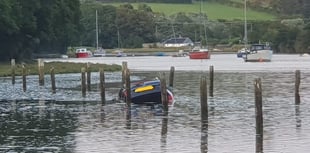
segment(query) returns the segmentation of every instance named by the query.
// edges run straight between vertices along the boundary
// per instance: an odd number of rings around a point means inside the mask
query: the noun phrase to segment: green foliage
[[[207,14],[208,14],[208,19],[213,20],[223,19],[230,20],[239,19],[243,20],[243,12],[244,12],[243,8],[238,8],[231,6],[224,5],[219,3],[211,2],[204,2],[202,8],[203,8],[202,13]],[[153,3],[147,3],[148,7],[149,5],[153,11],[153,12],[162,13],[166,15],[167,16],[173,15],[182,12],[187,14],[190,13],[199,13],[200,9],[200,4],[201,3],[198,2],[191,4],[175,4]],[[276,18],[277,17],[269,13],[255,11],[250,9],[248,9],[247,14],[249,20],[272,20]],[[103,3],[103,5],[112,5],[117,7],[121,5],[123,3]],[[131,3],[131,4],[134,8],[138,8],[139,3]]]
[[[0,60],[8,60],[12,58],[18,60],[31,58],[32,53],[48,52],[65,53],[68,44],[73,43],[78,33],[80,9],[79,0],[73,0],[69,1],[57,0],[2,0],[0,3],[0,10],[2,10],[0,20],[0,48],[1,46],[0,55]]]
[[[80,6],[80,0],[72,0],[68,1],[60,0],[0,0],[0,61],[8,61],[13,58],[20,62],[26,59],[30,59],[32,54],[49,53],[65,54],[67,50],[68,46],[81,46],[96,47],[96,9],[98,13],[98,30],[99,46],[106,49],[116,48],[118,45],[118,37],[123,47],[130,48],[142,47],[142,43],[152,43],[174,37],[188,37],[196,42],[200,41],[209,45],[214,45],[224,43],[234,44],[241,43],[244,36],[243,26],[244,12],[242,5],[243,0],[212,0],[204,1],[202,8],[202,14],[200,14],[200,3],[197,1],[193,3],[183,4],[189,1],[178,1],[176,0],[164,2],[179,2],[178,4],[146,3],[151,1],[144,1],[144,3],[100,3],[93,0],[84,0]],[[310,2],[306,1],[274,0],[250,0],[248,5],[253,8],[259,6],[267,9],[274,8],[282,14],[281,18],[288,17],[293,18],[287,14],[293,13],[295,19],[286,19],[278,22],[275,15],[255,11],[249,8],[247,11],[248,27],[248,37],[250,42],[272,42],[275,52],[296,53],[308,51],[310,46],[309,35],[309,14]]]
[[[147,12],[153,12],[150,6],[149,6],[145,4],[138,4],[138,10],[144,11]]]

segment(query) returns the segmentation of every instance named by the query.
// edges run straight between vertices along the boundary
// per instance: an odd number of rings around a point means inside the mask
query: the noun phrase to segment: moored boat
[[[210,59],[210,53],[208,49],[206,48],[194,48],[193,50],[189,52],[189,58],[192,59]]]
[[[246,53],[247,54],[243,57],[245,62],[271,62],[272,58],[273,51],[272,51],[270,46],[265,44],[252,44],[250,48],[250,51]]]
[[[131,102],[135,104],[162,104],[161,95],[161,91],[160,80],[156,79],[156,80],[147,81],[143,81],[131,83]],[[173,93],[171,89],[167,88],[167,91],[168,105],[173,105],[174,101],[174,97]],[[119,92],[119,99],[122,100],[126,100],[127,96],[127,92],[125,88],[121,88]]]
[[[237,55],[238,58],[242,58],[246,56],[244,55],[248,54],[246,53],[250,51],[246,48],[241,48],[243,49],[238,50]]]
[[[260,44],[261,43],[257,44],[252,44],[249,51],[246,51],[246,54],[242,56],[245,62],[270,62],[272,58],[273,50],[272,52],[270,45],[269,47],[269,43],[264,44]],[[246,0],[244,2],[244,39],[244,45],[246,49],[248,45],[247,29],[247,25],[246,10],[247,10],[246,7],[247,5]]]
[[[92,53],[85,48],[79,48],[78,50],[77,48],[75,54],[77,58],[87,58],[92,56]]]

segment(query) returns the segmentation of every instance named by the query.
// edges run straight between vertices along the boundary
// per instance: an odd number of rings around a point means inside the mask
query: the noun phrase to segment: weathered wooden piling
[[[300,84],[300,70],[296,70],[295,73],[295,103],[296,105],[300,104],[300,96],[299,92]]]
[[[201,153],[207,153],[208,151],[208,129],[207,127],[203,127],[204,125],[202,122],[201,137],[201,143],[200,145]]]
[[[125,73],[128,68],[127,63],[128,62],[123,61],[122,64],[122,86],[125,85],[126,80],[126,76]]]
[[[208,104],[207,87],[207,78],[206,76],[202,76],[200,82],[200,88],[201,112],[201,146],[200,144],[201,153],[207,153],[208,151]]]
[[[12,81],[12,85],[16,84],[15,83],[15,72],[16,66],[15,59],[11,59],[11,71]]]
[[[206,76],[202,76],[200,82],[200,95],[201,111],[201,121],[207,125],[208,121],[208,102],[207,98],[208,100],[207,89],[207,80]]]
[[[262,101],[262,94],[261,79],[259,78],[260,79],[255,79],[254,87],[255,89],[255,107],[256,125],[256,153],[262,153],[263,151],[263,118]]]
[[[167,91],[166,82],[165,73],[161,73],[160,75],[160,79],[161,95],[161,99],[163,107],[164,115],[168,115],[168,102]]]
[[[300,111],[300,105],[298,104],[296,105],[295,106],[295,114],[296,124],[296,128],[300,128],[301,126],[301,124],[302,120],[301,122]]]
[[[86,67],[87,75],[87,91],[91,91],[91,64],[89,63],[88,62]]]
[[[86,80],[85,71],[86,71],[84,67],[82,68],[81,69],[81,84],[82,96],[85,97],[86,97]]]
[[[175,67],[172,66],[170,69],[169,82],[169,87],[173,87],[174,83],[174,77]]]
[[[27,73],[25,65],[23,63],[22,68],[22,79],[23,89],[24,93],[27,89],[26,81],[26,77]]]
[[[214,66],[211,65],[209,68],[210,73],[209,71],[210,75],[209,73],[210,77],[209,75],[210,79],[209,92],[210,97],[213,97],[213,93],[214,83]]]
[[[56,89],[55,76],[54,67],[53,67],[50,69],[51,81],[52,93],[55,94],[56,93]]]
[[[42,59],[38,59],[38,65],[39,79],[39,84],[40,86],[44,86],[44,61]]]
[[[127,94],[126,103],[127,103],[127,107],[129,107],[130,109],[131,105],[131,87],[130,72],[128,68],[125,70],[125,86]]]
[[[104,69],[102,68],[100,68],[100,92],[102,105],[105,105],[106,100],[105,95],[105,78]]]
[[[130,105],[127,109],[126,114],[126,129],[131,129],[131,107]]]
[[[168,129],[168,116],[163,116],[162,119],[161,135],[161,143],[166,144],[166,143],[167,139],[166,141]]]
[[[130,72],[128,68],[126,67],[125,71],[124,69],[125,82],[125,86],[127,94],[126,100],[127,108],[126,121],[126,125],[127,129],[130,129],[131,127],[131,87]]]

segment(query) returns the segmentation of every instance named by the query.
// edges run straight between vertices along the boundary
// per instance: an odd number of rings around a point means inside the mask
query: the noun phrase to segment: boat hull
[[[208,51],[204,51],[200,52],[190,52],[189,54],[189,58],[192,59],[210,59],[210,52]]]
[[[160,80],[156,80],[152,81],[148,81],[144,82],[132,83],[131,92],[131,102],[135,104],[162,104],[161,93]],[[167,91],[168,105],[173,105],[174,101],[174,96],[171,90],[172,89],[167,88]],[[127,92],[126,89],[122,88],[119,92],[119,99],[122,100],[126,100],[127,96]]]
[[[253,52],[246,54],[245,58],[244,56],[244,61],[247,62],[271,62],[272,58],[273,51],[271,50],[260,50],[258,51]]]
[[[237,57],[240,58],[241,58],[246,54],[244,53],[237,53]]]
[[[76,53],[76,57],[79,58],[86,58],[91,57],[89,53],[85,52],[81,52],[83,53]]]

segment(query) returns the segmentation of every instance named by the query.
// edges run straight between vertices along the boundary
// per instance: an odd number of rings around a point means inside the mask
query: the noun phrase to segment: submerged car
[[[161,95],[161,89],[160,80],[156,79],[158,80],[144,81],[142,81],[131,83],[131,102],[135,104],[162,104]],[[173,105],[174,101],[174,96],[172,91],[168,86],[167,88],[167,93],[168,105]],[[121,88],[119,92],[119,99],[122,100],[126,101],[127,96],[127,92],[125,88]]]

